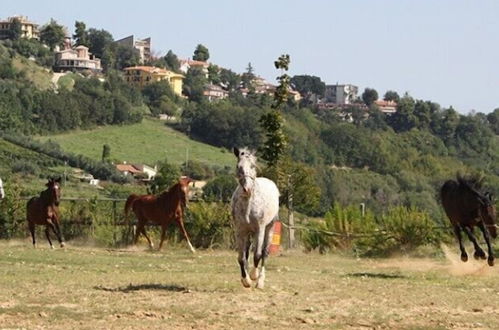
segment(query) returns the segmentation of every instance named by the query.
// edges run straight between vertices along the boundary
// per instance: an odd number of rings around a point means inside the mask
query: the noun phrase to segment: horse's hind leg
[[[51,225],[46,225],[45,230],[45,232],[46,236],[52,250],[54,248],[50,238],[49,227]]]
[[[485,259],[486,257],[486,255],[482,248],[479,245],[474,235],[473,234],[472,230],[470,227],[464,226],[464,230],[466,233],[470,241],[473,243],[475,251],[474,254],[474,258],[477,259]]]
[[[241,282],[245,288],[249,288],[251,285],[251,280],[247,272],[247,266],[248,262],[249,252],[250,243],[248,235],[242,235],[238,234],[236,238],[237,242],[238,254],[238,262],[240,266],[241,274]]]
[[[461,229],[460,225],[454,225],[454,231],[458,239],[459,244],[461,253],[461,259],[464,263],[465,262],[468,260],[468,256],[465,250],[462,240]]]
[[[33,247],[36,247],[35,236],[35,224],[32,222],[28,222],[28,227],[32,237],[32,241]]]
[[[490,235],[488,231],[485,227],[485,226],[481,221],[478,225],[482,232],[484,236],[488,249],[488,259],[487,259],[489,267],[494,265],[494,255],[490,241]]]
[[[166,231],[166,225],[162,225],[161,228],[161,233],[160,242],[159,244],[158,251],[161,250],[163,243],[165,239]]]

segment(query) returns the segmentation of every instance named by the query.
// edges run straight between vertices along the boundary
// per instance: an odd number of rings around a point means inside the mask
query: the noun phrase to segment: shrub
[[[231,222],[230,208],[228,204],[203,202],[190,203],[185,216],[185,224],[192,243],[195,247],[202,248],[209,248],[218,247],[229,248],[234,246],[233,231],[231,227],[232,221]]]

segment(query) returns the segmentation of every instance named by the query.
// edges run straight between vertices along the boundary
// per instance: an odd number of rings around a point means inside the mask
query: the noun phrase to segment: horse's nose
[[[248,188],[244,187],[243,188],[244,193],[248,196],[250,196],[251,192]]]

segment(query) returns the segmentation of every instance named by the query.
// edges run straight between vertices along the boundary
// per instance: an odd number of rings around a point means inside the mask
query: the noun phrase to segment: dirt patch
[[[446,267],[450,274],[458,276],[470,275],[481,276],[490,276],[497,273],[494,267],[490,267],[485,260],[477,260],[473,259],[472,254],[467,262],[462,262],[459,254],[447,246],[442,244],[441,247],[447,261],[450,264]]]

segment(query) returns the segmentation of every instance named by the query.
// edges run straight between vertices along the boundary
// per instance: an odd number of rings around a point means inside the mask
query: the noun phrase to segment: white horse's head
[[[256,159],[255,152],[245,148],[239,149],[235,147],[233,151],[238,160],[236,168],[236,173],[237,179],[242,188],[244,193],[247,197],[251,196],[255,184],[256,176]]]

